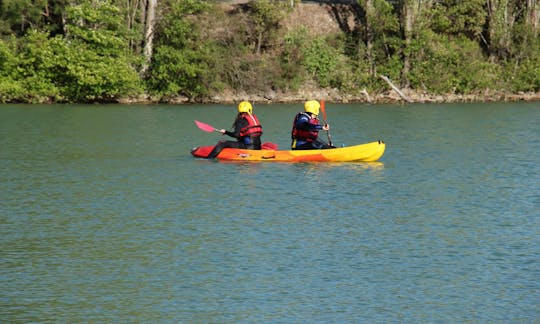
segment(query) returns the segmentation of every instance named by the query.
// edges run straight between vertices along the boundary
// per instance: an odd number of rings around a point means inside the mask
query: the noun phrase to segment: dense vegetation
[[[389,88],[379,76],[387,76],[402,88],[434,94],[469,94],[487,91],[536,92],[540,91],[540,48],[539,27],[540,5],[534,0],[405,0],[401,1],[359,0],[340,4],[333,1],[321,1],[341,28],[339,32],[315,33],[300,24],[291,29],[284,28],[283,24],[294,10],[302,10],[298,0],[276,1],[262,0],[236,5],[232,11],[225,11],[218,1],[188,0],[0,0],[0,102],[105,102],[132,97],[148,97],[162,101],[181,96],[193,101],[203,100],[222,93],[246,93],[290,92],[307,87],[338,89],[342,93],[359,93],[363,88],[374,93]]]

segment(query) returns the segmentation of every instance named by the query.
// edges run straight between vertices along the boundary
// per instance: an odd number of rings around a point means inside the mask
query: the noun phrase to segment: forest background
[[[219,1],[185,0],[0,0],[0,102],[48,103],[79,102],[209,102],[226,103],[247,100],[257,102],[291,102],[309,99],[325,99],[337,102],[365,102],[411,101],[424,102],[531,100],[540,100],[540,45],[539,32],[540,4],[535,0],[383,0],[301,1],[297,0]]]

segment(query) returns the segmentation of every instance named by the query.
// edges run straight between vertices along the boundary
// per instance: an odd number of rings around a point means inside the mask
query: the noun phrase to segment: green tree
[[[134,68],[135,61],[131,58],[127,36],[128,32],[119,13],[119,8],[108,1],[93,4],[85,0],[81,5],[72,6],[67,10],[66,37],[67,42],[57,41],[57,55],[63,61],[54,69],[58,72],[55,76],[55,81],[61,84],[66,97],[70,100],[81,101],[109,101],[141,91],[138,74]]]
[[[305,49],[311,40],[307,28],[302,28],[289,32],[284,38],[284,42],[283,49],[280,55],[280,66],[282,73],[281,77],[283,82],[278,82],[280,87],[281,88],[287,90],[291,89],[296,90],[300,88],[300,87],[308,77],[308,72],[303,62]]]
[[[210,8],[206,2],[199,0],[186,0],[179,2],[173,2],[167,9],[156,27],[154,54],[149,68],[148,83],[152,92],[163,96],[185,95],[190,98],[197,98],[207,93],[208,89],[202,86],[202,80],[208,71],[209,45],[201,41],[200,30],[201,26],[192,18],[203,13]]]
[[[0,103],[15,101],[24,96],[25,90],[19,79],[17,71],[18,71],[19,61],[16,52],[16,47],[17,41],[14,36],[4,40],[0,39]]]
[[[0,4],[0,24],[2,33],[6,34],[13,33],[19,36],[24,35],[28,29],[37,28],[42,25],[43,15],[42,15],[47,3],[47,0],[3,0]]]
[[[249,16],[253,19],[255,35],[256,35],[255,48],[255,52],[260,55],[261,49],[267,47],[271,47],[272,39],[277,33],[280,28],[280,23],[291,10],[291,6],[285,2],[280,1],[260,0],[251,2],[250,5]]]
[[[49,41],[47,33],[38,31],[30,30],[24,37],[18,40],[17,48],[14,52],[16,56],[16,62],[17,66],[15,70],[12,69],[10,76],[12,80],[22,91],[16,101],[29,102],[33,103],[54,101],[60,98],[60,93],[58,87],[53,83],[51,72],[51,68],[54,63],[55,57],[51,42]]]
[[[63,22],[64,18],[63,14],[65,9],[67,0],[2,0],[0,3],[0,34],[14,34],[20,36],[24,35],[29,29],[46,31],[54,35],[63,33]]]
[[[464,35],[471,39],[479,41],[486,22],[485,0],[470,0],[466,1],[454,0],[448,0],[435,3],[431,11],[430,24],[432,29],[439,34],[460,35]]]
[[[501,74],[500,68],[496,64],[488,63],[485,59],[482,49],[478,43],[463,36],[457,37],[436,34],[431,31],[426,31],[414,40],[411,45],[414,49],[414,62],[410,75],[411,84],[414,88],[426,90],[431,93],[442,94],[454,93],[463,94],[473,93],[486,89],[497,89],[503,85],[499,82]]]

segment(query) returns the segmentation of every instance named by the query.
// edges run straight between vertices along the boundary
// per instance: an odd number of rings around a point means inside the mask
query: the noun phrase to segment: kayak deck
[[[312,150],[268,150],[270,149],[254,150],[227,148],[223,149],[216,158],[219,160],[234,161],[266,161],[289,162],[353,162],[357,161],[364,162],[374,162],[381,158],[385,150],[385,143],[381,141],[368,143],[351,146],[330,149]],[[191,149],[191,154],[196,157],[203,158],[207,157],[213,146],[202,146]]]

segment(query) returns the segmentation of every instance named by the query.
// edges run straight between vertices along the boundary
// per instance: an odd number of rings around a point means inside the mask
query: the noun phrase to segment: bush
[[[526,92],[533,92],[540,91],[540,58],[536,57],[528,58],[523,61],[517,66],[513,61],[505,66],[507,81],[510,86],[512,91],[519,92],[521,91]]]
[[[281,81],[279,84],[280,88],[287,90],[291,89],[295,90],[299,89],[306,79],[308,75],[306,67],[303,64],[303,50],[311,40],[306,29],[302,28],[288,33],[284,38],[283,49],[279,57],[279,65],[281,69]]]
[[[501,75],[497,66],[487,62],[480,47],[473,41],[464,37],[456,38],[428,33],[421,38],[415,39],[411,47],[415,49],[411,56],[412,60],[409,79],[413,88],[425,89],[431,92],[440,94],[449,93],[460,93],[465,94],[477,92],[481,90],[500,87],[499,80]]]
[[[17,101],[28,102],[32,103],[53,101],[59,99],[59,89],[54,83],[51,68],[55,63],[56,58],[50,41],[47,33],[32,30],[26,36],[19,40],[18,50],[16,51],[17,59],[18,71],[12,74],[12,79],[18,84],[17,88],[22,88],[23,92],[20,97],[15,100]]]

